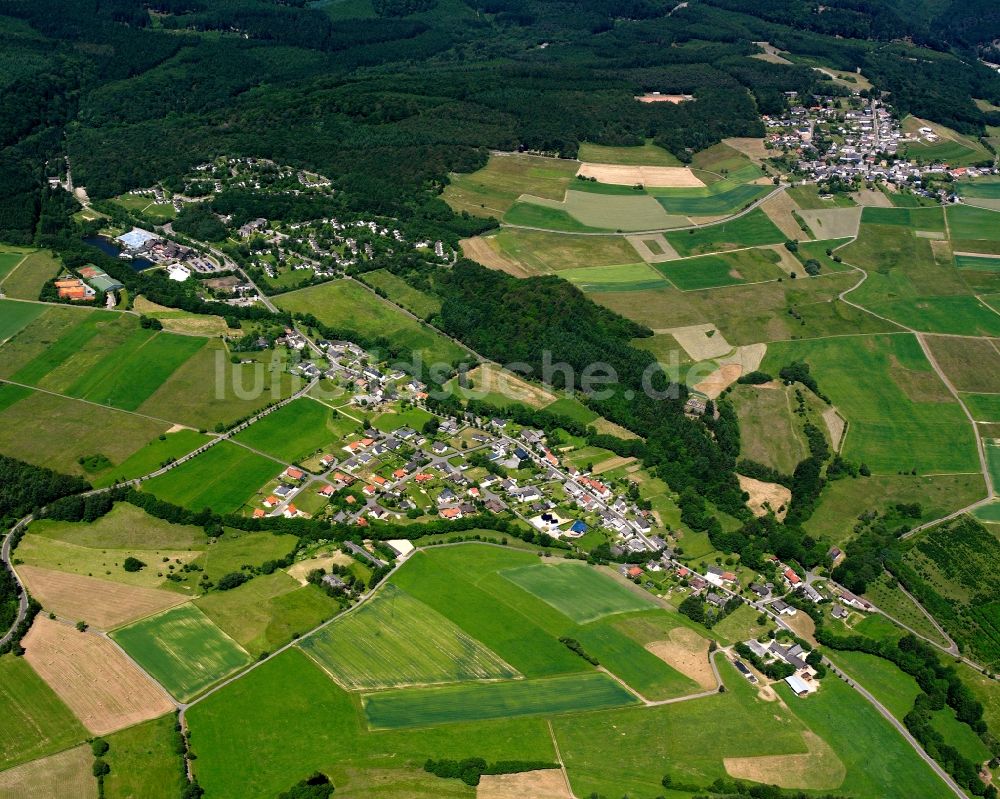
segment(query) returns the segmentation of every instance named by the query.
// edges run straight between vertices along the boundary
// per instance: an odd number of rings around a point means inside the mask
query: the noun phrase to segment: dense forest
[[[805,0],[710,0],[682,5],[673,0],[392,0],[344,4],[253,0],[8,0],[0,11],[0,238],[27,243],[37,234],[43,176],[60,172],[69,154],[76,182],[98,199],[176,175],[198,161],[222,154],[264,156],[331,175],[345,208],[393,215],[434,228],[452,215],[437,195],[449,171],[469,171],[482,164],[489,148],[537,150],[573,156],[581,141],[631,145],[651,137],[683,159],[726,136],[760,135],[759,112],[776,112],[786,104],[785,91],[835,90],[811,65],[818,61],[847,70],[861,67],[898,107],[975,134],[998,119],[974,105],[971,96],[1000,102],[1000,77],[975,61],[976,48],[997,36],[998,12],[992,3],[830,0],[821,11]],[[635,103],[634,94],[651,91],[692,93],[697,101],[680,105]],[[772,64],[750,58],[763,39],[792,52],[793,65]]]

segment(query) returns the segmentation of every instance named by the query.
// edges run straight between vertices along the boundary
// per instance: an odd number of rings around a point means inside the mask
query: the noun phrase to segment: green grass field
[[[23,352],[17,352],[2,372],[3,376],[9,376],[18,382],[38,384],[48,375],[71,358],[78,355],[99,335],[109,340],[119,340],[136,327],[136,323],[128,317],[117,314],[78,311],[74,313],[67,309],[62,313],[42,316],[37,331],[34,325],[29,326],[21,338],[25,339]],[[99,357],[107,352],[100,340],[91,345]],[[33,340],[42,346],[30,346]],[[70,370],[73,377],[78,376]]]
[[[775,280],[787,275],[778,265],[779,256],[771,250],[758,250],[754,249],[665,262],[656,265],[656,269],[664,275],[678,288],[685,291]]]
[[[624,706],[635,702],[636,698],[605,674],[594,673],[535,680],[512,681],[484,684],[467,684],[418,689],[386,691],[363,696],[366,717],[373,729],[394,729],[535,715],[549,715]]]
[[[797,717],[830,745],[847,768],[847,775],[839,789],[850,795],[880,797],[884,799],[909,799],[916,796],[928,799],[944,799],[953,795],[930,768],[876,710],[859,694],[839,680],[827,679],[819,692],[803,702],[796,700],[785,685],[779,685],[778,691]]]
[[[239,433],[234,438],[250,447],[286,462],[300,462],[332,443],[336,437],[332,425],[332,416],[341,417],[325,405],[308,398],[300,398],[278,409]]]
[[[879,579],[873,582],[869,582],[865,597],[886,613],[933,642],[943,647],[948,647],[949,643],[938,631],[918,605],[905,594],[887,573],[883,573]]]
[[[970,393],[962,395],[964,401],[977,421],[994,422],[1000,422],[1000,396],[993,394],[985,394]]]
[[[847,194],[834,194],[830,200],[821,199],[816,185],[801,185],[786,189],[787,193],[802,210],[818,210],[837,207],[854,207],[857,203]]]
[[[29,253],[18,265],[6,274],[2,281],[2,290],[7,297],[26,300],[38,300],[43,285],[50,279],[56,277],[61,268],[61,262],[47,250],[37,250]]]
[[[584,142],[580,144],[577,158],[583,162],[629,165],[670,166],[682,166],[681,162],[670,152],[647,141],[644,145],[618,147],[601,145]]]
[[[384,432],[391,432],[403,427],[409,427],[420,430],[426,422],[435,417],[421,408],[414,407],[395,413],[384,413],[373,419],[371,423],[374,428]]]
[[[111,767],[111,773],[104,778],[105,799],[176,799],[184,787],[184,783],[181,758],[175,750],[174,735],[175,716],[167,715],[157,719],[145,722],[105,737],[111,748],[104,758]]]
[[[519,200],[503,215],[503,220],[506,224],[525,228],[556,231],[575,232],[609,232],[613,229],[606,227],[591,227],[581,222],[561,207],[561,203],[554,203],[555,207],[539,204],[536,197],[534,202],[529,200],[523,201]]]
[[[876,656],[854,651],[839,651],[828,654],[836,665],[870,692],[900,721],[913,709],[913,703],[921,691],[915,679],[901,670],[892,662]]]
[[[31,251],[30,249],[18,247],[11,247],[4,245],[0,245],[0,285],[4,279]]]
[[[0,770],[62,750],[85,740],[89,735],[69,709],[45,682],[37,675],[23,658],[6,655],[0,657],[0,716],[3,720],[0,730]]]
[[[406,308],[419,317],[426,319],[439,312],[441,308],[441,301],[435,297],[411,286],[401,278],[386,270],[381,269],[369,272],[364,275],[365,282],[385,292],[389,299]]]
[[[30,531],[33,535],[85,547],[119,549],[124,548],[149,549],[203,549],[207,542],[207,538],[202,528],[186,525],[173,524],[151,516],[141,509],[127,502],[119,502],[106,514],[93,522],[67,522],[42,519],[32,523]]]
[[[579,400],[574,397],[562,397],[544,408],[548,412],[557,415],[567,417],[586,425],[590,424],[599,417],[598,414],[586,406]]]
[[[168,460],[176,460],[194,450],[209,440],[206,436],[187,428],[170,433],[164,433],[162,441],[159,437],[152,440],[145,446],[119,464],[103,471],[90,480],[95,487],[102,487],[143,476],[157,470]]]
[[[1000,180],[991,177],[960,181],[955,183],[954,187],[956,192],[963,197],[967,197],[987,199],[1000,199]]]
[[[0,344],[16,334],[45,311],[47,307],[42,304],[13,301],[15,300],[0,300]]]
[[[672,668],[661,659],[649,652],[633,638],[623,632],[617,625],[618,620],[606,619],[586,626],[576,635],[586,652],[597,658],[601,665],[628,684],[632,689],[647,699],[660,700],[696,693],[701,690],[695,682]]]
[[[111,636],[134,659],[174,696],[181,701],[188,701],[221,679],[250,662],[250,656],[234,640],[227,636],[197,608],[190,604],[185,604],[115,631]]]
[[[466,211],[475,216],[492,216],[499,218],[504,215],[521,195],[525,193],[555,200],[561,200],[579,165],[573,161],[518,154],[491,156],[485,168],[470,174],[453,173],[443,195],[443,199],[457,212]]]
[[[600,266],[611,266],[634,263],[638,255],[624,237],[612,235],[604,236],[578,236],[512,228],[504,228],[491,237],[501,252],[518,263],[530,274],[546,274],[566,269]]]
[[[435,684],[468,680],[494,680],[515,678],[519,673],[494,653],[466,634],[448,619],[390,583],[355,612],[350,613],[301,643],[302,648],[328,671],[344,688],[352,690]]]
[[[866,224],[893,225],[928,231],[945,232],[943,211],[941,207],[923,208],[885,208],[868,206],[862,210],[862,223]]]
[[[688,256],[753,246],[781,243],[786,239],[762,210],[756,209],[750,213],[727,222],[683,231],[676,231],[665,234],[668,241],[682,256]]]
[[[954,255],[955,266],[960,269],[965,269],[991,272],[1000,271],[1000,258],[965,255]]]
[[[650,190],[665,211],[671,214],[690,216],[715,216],[733,214],[771,192],[774,187],[748,184],[733,185],[728,181],[721,181],[703,189],[676,189],[666,188]]]
[[[224,440],[190,461],[143,484],[143,489],[167,501],[197,510],[209,507],[220,514],[238,511],[255,492],[284,469],[281,464]]]
[[[740,421],[741,434],[740,445],[740,456],[767,465],[785,474],[792,474],[797,464],[807,456],[808,450],[796,416],[793,411],[794,405],[789,390],[763,389],[751,386],[736,386],[730,396]]]
[[[603,266],[594,266],[563,270],[558,274],[585,292],[638,291],[653,288],[669,286],[669,284],[658,271],[646,263],[634,263],[625,265]]]
[[[281,560],[296,548],[297,540],[294,535],[265,532],[249,533],[226,528],[224,534],[208,546],[205,552],[197,561],[208,578],[214,581],[227,573],[241,570],[244,565],[259,566],[270,560]]]
[[[593,568],[569,563],[552,565],[541,564],[502,570],[502,576],[555,608],[575,622],[581,624],[593,621],[614,614],[649,609],[651,601],[621,585]]]
[[[763,370],[776,374],[781,367],[794,360],[803,360],[809,363],[822,391],[828,394],[850,425],[844,444],[844,455],[855,462],[866,462],[874,473],[889,473],[916,468],[920,472],[972,472],[976,470],[975,448],[968,422],[926,360],[915,338],[908,335],[894,335],[778,343],[771,345],[762,365]]]
[[[953,205],[946,209],[948,228],[951,240],[981,240],[996,241],[1000,240],[1000,212],[963,205]]]
[[[492,762],[519,759],[553,761],[556,757],[543,719],[526,718],[372,733],[365,728],[356,699],[341,689],[298,649],[293,648],[203,701],[188,712],[197,777],[209,795],[218,799],[270,799],[318,769],[330,776],[340,794],[367,797],[377,795],[380,799],[451,798],[473,799],[474,791],[457,780],[446,780],[424,773],[422,767],[428,756],[446,758],[483,757]],[[270,754],[261,758],[261,746]]]
[[[349,280],[339,280],[282,295],[274,300],[278,306],[294,313],[313,313],[321,322],[341,330],[352,330],[371,340],[384,337],[394,344],[419,352],[426,362],[441,361],[451,363],[464,357],[466,352],[433,329],[419,323],[356,282]]]
[[[211,592],[193,602],[216,625],[254,656],[271,651],[319,625],[339,612],[339,604],[314,585],[303,586],[283,572],[278,571],[270,575],[259,576],[232,590]]]

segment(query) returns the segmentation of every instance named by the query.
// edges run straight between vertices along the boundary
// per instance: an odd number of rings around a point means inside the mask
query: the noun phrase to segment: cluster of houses
[[[938,193],[924,189],[923,184],[932,176],[972,177],[996,172],[991,168],[950,168],[944,163],[920,164],[910,158],[916,151],[905,152],[908,144],[936,144],[941,138],[931,127],[923,126],[913,133],[904,133],[889,107],[880,100],[853,101],[856,108],[840,108],[839,98],[828,96],[812,96],[808,104],[794,104],[784,116],[763,116],[767,131],[766,142],[771,149],[793,153],[798,156],[797,170],[816,182],[838,180],[845,183],[880,182],[898,187],[907,186],[916,191],[941,200]],[[787,92],[791,99],[798,100],[796,93]]]

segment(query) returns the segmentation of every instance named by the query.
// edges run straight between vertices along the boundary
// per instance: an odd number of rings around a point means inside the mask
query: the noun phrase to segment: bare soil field
[[[684,675],[695,681],[701,687],[706,690],[712,690],[718,685],[709,660],[709,641],[691,629],[680,627],[671,630],[666,641],[653,642],[646,645],[647,650]]]
[[[77,575],[50,569],[23,565],[17,567],[17,572],[28,588],[29,592],[42,604],[44,610],[70,620],[82,620],[99,629],[108,630],[187,601],[186,596],[168,591],[124,585],[83,575]]]
[[[836,408],[829,408],[823,412],[823,418],[826,425],[835,450],[840,451],[843,441],[844,433],[846,426],[846,421],[839,413]]]
[[[810,730],[802,733],[809,752],[801,754],[732,758],[724,758],[724,767],[731,777],[767,784],[774,784],[787,789],[805,788],[817,790],[828,790],[836,788],[842,784],[846,774],[845,766],[826,742]]]
[[[626,237],[627,240],[646,263],[659,263],[680,258],[678,253],[662,234],[650,234],[630,236]]]
[[[572,796],[561,769],[545,769],[504,775],[483,776],[476,792],[476,799],[571,799]]]
[[[94,633],[81,633],[70,625],[38,616],[23,641],[26,660],[60,697],[91,733],[103,735],[164,715],[175,707],[164,690],[154,682],[110,640]]]
[[[713,324],[709,323],[654,331],[654,333],[670,333],[690,357],[695,361],[699,361],[717,358],[731,353],[733,349],[721,332],[717,330]]]
[[[805,235],[794,218],[793,213],[800,210],[798,206],[785,190],[774,194],[760,206],[765,213],[784,235],[790,239],[801,240]]]
[[[859,207],[801,210],[799,214],[807,224],[816,239],[827,239],[852,238],[857,236],[863,208]]]
[[[497,366],[487,363],[479,366],[468,374],[473,386],[469,393],[498,393],[524,403],[534,408],[541,408],[556,401],[557,397],[543,388],[532,384]]]
[[[722,392],[736,381],[743,373],[742,367],[738,364],[726,364],[719,367],[704,379],[696,383],[693,387],[696,391],[703,393],[710,399],[716,399]]]
[[[579,167],[577,175],[582,177],[593,178],[602,183],[631,186],[638,185],[649,187],[682,188],[701,187],[705,185],[688,167],[654,166],[638,166],[583,162]]]
[[[680,94],[647,94],[634,97],[637,101],[645,103],[668,102],[674,104],[678,104],[693,100],[693,96]]]
[[[769,507],[779,520],[783,520],[786,514],[788,506],[791,500],[791,491],[786,487],[779,484],[765,482],[741,475],[737,475],[741,489],[749,494],[750,498],[746,504],[755,515],[760,516],[766,515]]]
[[[503,271],[516,277],[528,277],[529,273],[524,267],[509,258],[493,247],[489,241],[480,236],[460,240],[460,246],[464,255],[468,258],[477,262],[489,268]]]
[[[80,746],[0,772],[0,799],[65,799],[70,796],[76,799],[97,799],[97,783],[91,771],[93,757],[89,744]]]

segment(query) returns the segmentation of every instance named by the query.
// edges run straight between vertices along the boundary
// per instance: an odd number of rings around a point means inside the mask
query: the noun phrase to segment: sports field
[[[387,691],[365,695],[362,700],[369,725],[375,729],[394,729],[544,714],[551,715],[576,711],[595,710],[632,704],[637,700],[618,683],[601,672],[541,679],[481,684],[466,684],[429,688]]]
[[[229,674],[250,662],[250,656],[234,640],[227,636],[197,608],[189,603],[114,631],[112,638],[143,668],[180,701],[189,700]]]
[[[8,654],[0,657],[0,717],[5,721],[0,727],[0,769],[5,769],[73,745],[88,737],[88,733],[54,692],[33,670],[25,660]]]
[[[687,256],[769,244],[777,244],[785,241],[785,237],[760,208],[727,222],[689,230],[668,232],[665,236],[669,243],[683,256]]]
[[[509,679],[518,676],[517,671],[446,618],[390,583],[355,612],[350,613],[301,643],[302,648],[332,675],[341,686],[349,690],[384,688],[475,680]]]
[[[664,262],[656,265],[656,269],[668,278],[678,288],[685,291],[775,280],[787,275],[778,265],[779,257],[773,250],[752,249]]]
[[[977,459],[971,429],[961,410],[932,370],[914,337],[907,335],[834,338],[802,342],[778,342],[770,345],[761,369],[776,374],[781,367],[794,360],[803,360],[809,363],[822,391],[828,394],[850,425],[844,444],[844,456],[858,463],[864,462],[876,473],[891,473],[915,468],[919,472],[975,472]]]
[[[371,342],[383,336],[395,345],[417,352],[429,363],[439,361],[452,363],[465,357],[465,351],[436,331],[416,321],[356,282],[344,279],[284,294],[276,298],[275,303],[283,309],[296,313],[312,313],[322,322],[338,330],[355,332]]]
[[[224,440],[191,460],[143,484],[143,489],[169,502],[198,510],[209,507],[219,513],[235,512],[244,505],[255,492],[284,469],[283,464]]]
[[[333,617],[339,610],[338,603],[314,585],[303,585],[280,570],[270,575],[260,576],[232,590],[210,592],[193,602],[222,630],[254,656],[266,651],[271,651]]]
[[[632,611],[648,609],[653,602],[643,595],[632,591],[591,567],[568,563],[561,563],[553,565],[542,564],[506,569],[500,572],[502,576],[555,608],[578,624],[584,624],[610,615]]]
[[[331,415],[340,417],[326,405],[308,398],[300,398],[274,411],[239,433],[234,438],[250,447],[286,462],[300,462],[332,442],[335,436],[331,426]]]

